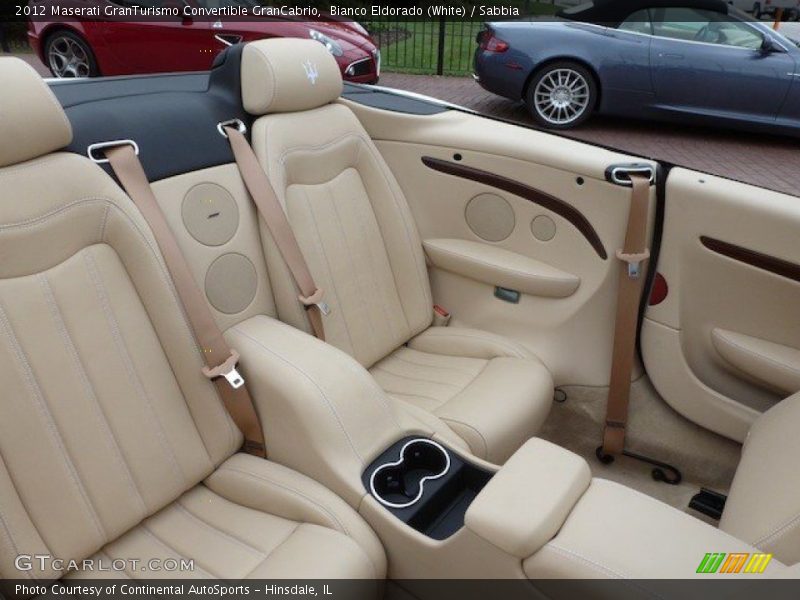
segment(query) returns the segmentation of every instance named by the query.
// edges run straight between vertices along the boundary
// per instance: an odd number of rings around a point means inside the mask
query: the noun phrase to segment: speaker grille
[[[252,262],[245,256],[235,253],[229,253],[221,256],[212,263],[207,272],[205,282],[205,289],[209,302],[219,311],[226,314],[237,314],[245,310],[252,302],[256,295],[258,284],[257,272]]]
[[[497,242],[507,239],[515,228],[516,220],[514,211],[510,204],[503,198],[495,194],[485,193],[473,197],[466,206],[465,215],[466,222],[472,231],[479,237],[487,241]]]
[[[220,246],[230,241],[237,231],[239,224],[239,213],[237,204],[232,195],[224,188],[214,183],[203,183],[193,187],[186,195],[182,204],[182,217],[184,225],[194,239],[206,246]]]

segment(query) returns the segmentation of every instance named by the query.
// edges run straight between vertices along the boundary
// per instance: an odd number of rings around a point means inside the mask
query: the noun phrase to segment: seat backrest
[[[309,40],[273,39],[247,44],[242,55],[242,87],[244,108],[251,114],[262,115],[253,125],[252,144],[282,203],[317,285],[325,291],[325,299],[333,311],[324,319],[326,341],[342,349],[368,367],[428,327],[432,319],[432,300],[421,242],[404,194],[376,147],[352,111],[343,104],[333,103],[342,92],[341,74],[335,60],[321,44]],[[267,230],[261,227],[279,319],[308,331],[305,312],[297,299],[298,291]]]
[[[66,560],[83,560],[198,483],[241,445],[241,436],[228,417],[212,384],[200,373],[203,362],[150,231],[132,203],[99,167],[80,155],[55,152],[71,141],[71,126],[54,96],[34,70],[18,58],[0,58],[0,219],[0,521],[0,578],[56,578],[62,574],[53,570],[20,572],[15,569],[14,558],[21,554],[46,554]]]
[[[765,551],[774,553],[777,559],[788,565],[800,563],[800,470],[797,465],[800,460],[800,437],[797,433],[800,428],[800,393],[796,393],[777,404],[757,419],[751,428],[743,447],[741,460],[732,484],[720,524],[720,529]]]

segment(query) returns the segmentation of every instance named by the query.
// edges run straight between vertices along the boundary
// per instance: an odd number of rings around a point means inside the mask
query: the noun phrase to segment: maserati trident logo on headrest
[[[317,78],[319,77],[319,73],[316,65],[309,60],[306,60],[303,64],[304,69],[307,77],[311,84],[315,85]]]

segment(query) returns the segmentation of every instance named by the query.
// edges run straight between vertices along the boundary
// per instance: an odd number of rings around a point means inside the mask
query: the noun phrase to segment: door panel
[[[156,21],[103,21],[103,36],[110,52],[116,56],[116,64],[121,65],[120,72],[126,74],[140,74],[208,70],[215,56],[224,46],[214,39],[210,23],[200,20],[184,20],[175,18]]]
[[[763,53],[760,48],[765,36],[751,24],[724,16],[717,12],[703,9],[676,6],[651,10],[654,36],[650,47],[653,80],[658,104],[665,108],[684,109],[688,108],[717,113],[756,115],[769,119],[775,118],[791,84],[794,61],[787,52]]]
[[[763,55],[752,49],[732,47],[659,38],[654,38],[651,47],[651,59],[653,77],[658,104],[667,107],[682,109],[694,108],[715,112],[757,115],[767,118],[775,118],[787,94],[793,78],[788,74],[794,71],[794,61],[788,54],[778,53]]]
[[[552,371],[556,384],[608,385],[619,262],[613,256],[623,241],[631,190],[606,182],[605,171],[610,164],[633,162],[634,158],[559,137],[455,111],[425,116],[395,113],[350,103],[398,180],[411,207],[423,241],[427,243],[434,300],[452,312],[454,322],[483,329],[515,339],[535,352]],[[518,304],[496,298],[495,286],[521,288]],[[507,273],[498,272],[498,263],[504,263]],[[547,277],[554,278],[548,285],[542,284]]]
[[[669,292],[664,302],[648,308],[643,326],[641,344],[645,367],[659,393],[677,410],[702,426],[742,442],[753,420],[780,399],[800,389],[800,248],[797,242],[800,229],[800,203],[797,198],[684,169],[672,169],[667,181],[664,229],[658,271],[666,278]]]

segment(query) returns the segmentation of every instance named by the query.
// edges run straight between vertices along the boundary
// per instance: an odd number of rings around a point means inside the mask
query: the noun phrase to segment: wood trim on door
[[[726,242],[702,235],[700,239],[703,246],[716,253],[749,265],[795,281],[800,282],[800,265],[794,263]]]
[[[557,214],[567,220],[582,234],[603,261],[609,257],[595,229],[584,215],[568,203],[547,193],[512,179],[473,167],[458,164],[448,161],[427,156],[423,156],[421,160],[427,167],[440,172],[473,181],[499,189],[518,196],[543,207]]]

